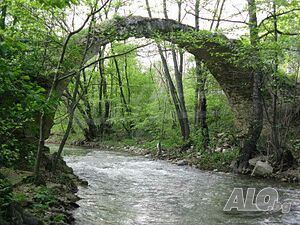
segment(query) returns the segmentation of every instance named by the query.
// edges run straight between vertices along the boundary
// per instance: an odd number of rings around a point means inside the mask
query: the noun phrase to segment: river
[[[81,199],[78,203],[80,207],[74,212],[77,225],[185,225],[250,224],[300,224],[300,186],[261,179],[257,179],[222,173],[201,171],[190,167],[180,167],[165,161],[147,159],[140,156],[133,156],[126,153],[106,151],[99,151],[87,150],[86,154],[65,156],[66,163],[72,167],[77,175],[89,182],[89,187],[80,187],[78,194]],[[272,187],[278,190],[282,202],[288,201],[292,203],[290,213],[274,212],[224,212],[223,208],[234,187],[246,188],[253,187],[259,190],[266,187]]]

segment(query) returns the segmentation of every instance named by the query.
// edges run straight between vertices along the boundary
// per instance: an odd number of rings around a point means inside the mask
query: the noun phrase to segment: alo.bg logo
[[[279,196],[277,190],[273,188],[269,187],[263,189],[259,191],[255,197],[256,192],[256,188],[248,188],[244,199],[243,188],[234,188],[234,189],[223,210],[226,211],[230,211],[233,209],[237,209],[237,211],[274,211],[276,212],[281,210],[283,214],[284,213],[288,213],[291,207],[291,203],[279,203]]]

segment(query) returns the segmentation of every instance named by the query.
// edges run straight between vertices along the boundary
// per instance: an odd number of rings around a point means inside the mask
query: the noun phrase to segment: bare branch
[[[270,19],[272,19],[275,17],[273,16],[277,17],[282,16],[295,11],[300,11],[300,8],[296,8],[294,9],[293,9],[286,11],[276,14],[276,15],[271,14],[271,15],[265,18],[259,23],[258,27],[259,27],[266,21]]]
[[[103,60],[108,59],[125,55],[130,53],[138,49],[149,45],[152,44],[152,43],[153,42],[138,46],[129,50],[128,51],[117,54],[112,55],[99,58],[96,60],[82,67],[75,71],[69,73],[62,77],[58,78],[58,82],[66,79],[72,76],[73,76],[78,72],[80,72],[89,67]]]
[[[220,23],[220,21],[233,23],[237,23],[244,24],[248,25],[249,23],[245,21],[234,20],[226,19],[220,19],[222,18],[218,19],[208,18],[199,16],[198,18],[203,20],[217,22],[219,21]],[[198,16],[194,14],[196,13],[188,12],[188,14],[190,14],[194,16]]]

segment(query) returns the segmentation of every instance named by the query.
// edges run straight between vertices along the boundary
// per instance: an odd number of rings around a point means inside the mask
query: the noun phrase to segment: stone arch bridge
[[[179,23],[177,21],[169,19],[150,18],[134,16],[128,17],[116,17],[98,24],[92,32],[88,58],[90,58],[99,52],[100,46],[116,40],[124,40],[131,37],[140,38],[145,38],[168,41],[172,43],[194,55],[197,60],[202,60],[220,85],[227,97],[235,116],[236,125],[242,131],[246,131],[250,120],[252,105],[252,86],[253,81],[252,70],[248,68],[246,60],[240,58],[240,50],[241,45],[240,41],[229,39],[224,35],[202,30],[198,31],[191,26]],[[69,82],[63,79],[56,86],[56,92],[61,95]],[[48,135],[52,126],[54,115],[48,117],[45,128]],[[85,39],[80,40],[81,45],[85,45]]]

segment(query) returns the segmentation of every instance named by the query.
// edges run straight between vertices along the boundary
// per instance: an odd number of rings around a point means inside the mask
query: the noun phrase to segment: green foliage
[[[7,179],[3,178],[1,174],[0,175],[0,219],[6,217],[6,212],[8,207],[11,203],[13,201],[12,198],[12,187],[10,183],[9,183]]]
[[[56,8],[63,8],[67,5],[76,2],[73,0],[58,0],[52,1],[46,0],[26,1],[13,1],[7,0],[2,4],[7,4],[6,18],[4,26],[0,33],[0,119],[0,165],[7,166],[24,167],[31,167],[35,151],[35,147],[27,141],[30,140],[36,143],[35,139],[38,134],[36,123],[40,111],[43,109],[47,111],[52,110],[52,102],[45,106],[45,94],[51,80],[51,75],[49,71],[56,66],[57,52],[59,37],[49,31],[48,22],[47,20],[55,14],[61,13],[61,9]]]
[[[38,0],[38,2],[42,4],[45,9],[54,7],[60,8],[64,8],[68,6],[71,6],[71,4],[75,4],[78,3],[78,0]]]
[[[60,223],[64,221],[65,219],[65,215],[63,214],[56,214],[53,218],[53,222],[58,223]]]
[[[234,116],[230,106],[226,97],[223,93],[219,93],[221,94],[212,94],[207,96],[207,102],[208,106],[207,111],[208,113],[207,118],[208,116],[207,121],[209,125],[210,131],[213,135],[217,135],[215,134],[227,131],[225,132],[233,132],[234,128]]]
[[[290,140],[290,144],[289,148],[293,151],[295,155],[300,155],[300,139],[295,139],[293,140],[294,139]]]
[[[13,194],[13,198],[15,202],[24,202],[27,198],[26,194],[21,192],[18,192]]]
[[[190,139],[194,146],[196,147],[197,151],[201,152],[204,151],[203,146],[203,138],[202,131],[203,130],[199,129],[192,132]]]
[[[210,170],[216,169],[221,170],[228,170],[229,166],[233,160],[234,160],[238,157],[239,151],[237,148],[233,148],[225,152],[226,153],[221,152],[207,153],[203,153],[200,158],[198,162],[198,164],[201,169]]]
[[[4,38],[0,47],[0,52],[4,53],[2,58],[0,60],[0,97],[1,95],[0,103],[1,107],[0,116],[0,164],[10,166],[12,165],[22,157],[29,157],[30,152],[24,152],[24,146],[17,137],[21,135],[20,133],[25,126],[30,126],[35,120],[36,113],[43,107],[44,97],[44,89],[33,82],[25,70],[19,65],[20,61],[16,58],[19,55],[12,55],[17,50],[21,51],[23,50],[17,47],[16,43],[11,43],[5,38]],[[22,55],[22,52],[18,53]]]
[[[37,203],[44,204],[48,205],[54,203],[55,201],[55,197],[52,191],[49,189],[45,187],[39,187],[37,190],[37,192],[34,197],[34,199]]]

